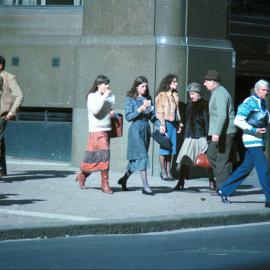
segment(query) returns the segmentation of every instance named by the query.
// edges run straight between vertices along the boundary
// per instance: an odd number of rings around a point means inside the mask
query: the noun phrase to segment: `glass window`
[[[83,4],[83,0],[0,0],[0,5],[13,6],[21,5],[22,6],[34,6],[59,5],[70,5],[79,6]]]
[[[270,11],[270,4],[269,0],[232,0],[231,3],[231,9],[232,15],[245,15],[249,16],[249,15],[253,16],[255,15],[260,16],[264,16],[269,17]]]

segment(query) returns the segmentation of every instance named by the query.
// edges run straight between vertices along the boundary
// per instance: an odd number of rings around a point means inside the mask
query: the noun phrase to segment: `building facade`
[[[87,122],[86,93],[97,74],[104,74],[110,77],[112,89],[117,97],[115,111],[124,113],[124,101],[127,92],[138,75],[145,75],[149,81],[150,93],[152,98],[161,79],[170,72],[179,76],[179,95],[182,103],[186,102],[186,85],[193,80],[202,83],[202,78],[207,68],[220,70],[223,85],[228,88],[234,98],[235,92],[236,53],[230,40],[230,19],[231,1],[225,0],[93,0],[86,1],[44,0],[16,1],[0,0],[0,52],[7,60],[6,70],[16,75],[25,95],[23,106],[16,120],[10,123],[7,132],[7,155],[16,157],[37,158],[67,161],[78,166],[84,154],[87,136]],[[111,168],[118,171],[124,171],[126,166],[126,155],[128,122],[124,121],[124,136],[111,141]],[[154,175],[159,175],[158,146],[153,143],[149,152],[151,159],[151,170]]]

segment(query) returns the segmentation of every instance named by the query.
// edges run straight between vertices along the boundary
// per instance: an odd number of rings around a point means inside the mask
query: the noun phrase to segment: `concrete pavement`
[[[210,195],[208,189],[208,180],[203,178],[186,181],[186,191],[173,191],[175,183],[162,181],[159,177],[149,177],[149,183],[156,196],[149,196],[142,194],[140,174],[133,174],[128,181],[129,192],[122,192],[117,182],[122,173],[110,171],[110,184],[114,192],[111,196],[100,191],[100,173],[93,173],[86,182],[88,189],[82,190],[78,188],[78,183],[74,181],[77,168],[65,163],[42,162],[8,159],[8,176],[0,178],[0,239],[40,238],[92,234],[135,233],[154,232],[186,228],[270,221],[270,209],[264,208],[264,198],[255,173],[252,174],[231,199],[232,204],[228,205],[222,203],[219,197]]]

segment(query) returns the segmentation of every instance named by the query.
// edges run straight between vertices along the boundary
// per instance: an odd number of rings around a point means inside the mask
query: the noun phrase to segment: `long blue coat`
[[[144,97],[139,97],[135,99],[131,97],[127,96],[125,106],[125,119],[129,122],[131,122],[128,133],[128,139],[127,158],[129,161],[133,161],[137,160],[138,161],[143,160],[148,162],[148,151],[150,142],[151,132],[149,120],[157,126],[161,125],[159,121],[155,116],[154,105],[146,111],[142,113],[138,113],[137,110],[143,103],[146,98]],[[144,168],[138,168],[139,170]]]

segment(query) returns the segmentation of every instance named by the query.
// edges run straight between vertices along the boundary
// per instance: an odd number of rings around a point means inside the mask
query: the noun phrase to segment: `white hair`
[[[265,80],[261,79],[255,83],[254,90],[257,91],[261,88],[263,87],[267,87],[265,88],[269,89],[269,82]]]

